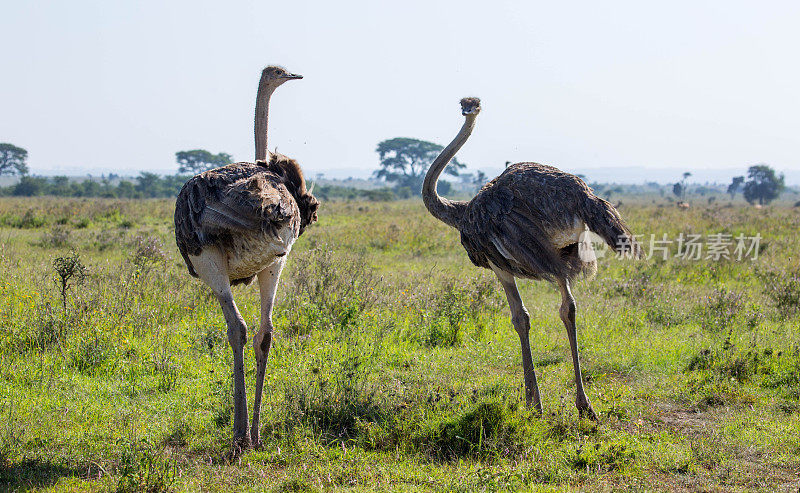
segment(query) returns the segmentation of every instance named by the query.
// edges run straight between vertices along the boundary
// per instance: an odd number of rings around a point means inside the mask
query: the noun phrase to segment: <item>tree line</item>
[[[156,198],[175,197],[185,182],[192,176],[203,171],[231,163],[233,159],[231,155],[224,153],[214,154],[201,149],[176,152],[176,160],[178,167],[178,173],[174,175],[161,175],[149,172],[142,172],[133,179],[121,179],[113,174],[97,179],[72,180],[65,176],[42,177],[29,175],[27,164],[28,151],[8,143],[0,143],[0,175],[19,175],[20,179],[16,184],[6,187],[0,187],[0,196],[37,196],[48,195],[70,197],[145,198]]]
[[[783,174],[778,175],[774,169],[764,164],[749,166],[747,174],[749,180],[745,181],[745,176],[735,176],[727,188],[727,192],[734,200],[736,193],[741,192],[746,201],[751,205],[756,204],[763,205],[768,204],[778,198],[785,188],[785,178]],[[682,174],[682,180],[674,184],[672,189],[673,193],[681,202],[685,202],[688,189],[686,181],[692,175],[689,171]]]
[[[222,152],[215,154],[203,149],[197,149],[175,152],[178,174],[163,176],[149,172],[142,172],[133,179],[120,179],[113,174],[99,179],[71,180],[65,176],[45,177],[29,175],[26,150],[9,143],[0,143],[0,175],[20,175],[19,183],[6,187],[0,187],[0,195],[13,196],[32,196],[47,195],[79,197],[140,198],[174,197],[186,181],[195,174],[232,163],[234,158],[229,154]],[[337,186],[318,186],[315,191],[322,199],[334,198],[380,200],[390,200],[418,196],[428,168],[443,149],[439,144],[412,138],[399,137],[381,141],[376,148],[380,163],[372,177],[384,181],[388,186],[377,190],[359,190]],[[767,165],[761,164],[749,167],[746,181],[744,176],[736,176],[726,190],[733,200],[740,191],[749,204],[767,204],[776,199],[785,188],[784,177]],[[465,164],[454,158],[445,170],[446,174],[476,189],[488,181],[484,172],[464,173]],[[687,179],[692,175],[687,171],[681,180],[673,185],[672,192],[681,202],[685,202],[688,189]],[[442,179],[438,185],[439,194],[446,195],[452,192],[452,183]]]
[[[71,180],[65,176],[44,177],[38,176],[23,175],[16,184],[6,187],[0,187],[0,196],[36,196],[49,195],[67,197],[95,197],[118,198],[146,198],[175,197],[180,189],[190,176],[184,175],[169,175],[163,176],[148,172],[142,172],[132,180],[119,179],[112,175],[99,179]]]

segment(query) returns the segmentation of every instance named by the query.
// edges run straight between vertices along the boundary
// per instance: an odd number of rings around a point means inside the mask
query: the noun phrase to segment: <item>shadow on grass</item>
[[[35,460],[26,460],[20,463],[10,465],[4,464],[0,465],[0,491],[26,491],[54,485],[62,478],[71,477],[87,478],[87,473],[92,473],[91,469],[66,466]]]

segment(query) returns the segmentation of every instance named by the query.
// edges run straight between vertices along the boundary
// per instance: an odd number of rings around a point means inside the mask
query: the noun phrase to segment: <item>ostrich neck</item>
[[[423,200],[426,207],[433,216],[451,226],[457,228],[466,206],[466,202],[449,200],[440,196],[436,190],[439,177],[455,154],[465,143],[469,137],[475,125],[476,114],[465,115],[465,121],[460,131],[454,139],[440,154],[434,161],[427,172],[422,189]]]
[[[267,137],[268,131],[268,115],[270,98],[275,88],[270,86],[262,79],[258,89],[255,113],[255,160],[267,161],[269,152],[268,147]]]

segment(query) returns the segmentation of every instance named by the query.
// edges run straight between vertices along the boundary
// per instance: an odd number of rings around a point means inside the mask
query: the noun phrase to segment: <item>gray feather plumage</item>
[[[552,280],[565,278],[570,279],[595,267],[591,262],[583,262],[578,255],[577,244],[558,249],[550,242],[550,233],[571,228],[576,218],[582,220],[590,230],[598,234],[615,250],[624,249],[627,242],[634,255],[639,256],[641,251],[632,234],[613,207],[594,193],[580,178],[552,167],[534,163],[518,163],[508,167],[501,175],[485,185],[471,201],[463,205],[462,219],[458,227],[461,233],[461,241],[471,260],[477,266],[488,268],[490,262],[502,270],[519,277]],[[617,241],[624,238],[622,247]]]
[[[277,230],[288,225],[294,232],[295,237],[299,236],[307,225],[315,221],[318,202],[306,189],[305,182],[298,164],[285,156],[274,154],[269,162],[249,163],[245,162],[235,163],[199,174],[188,181],[178,194],[174,218],[175,224],[176,242],[191,275],[197,277],[188,255],[198,256],[205,246],[216,245],[226,252],[233,244],[234,238],[244,234],[264,232],[277,236]],[[241,281],[248,282],[251,277]]]

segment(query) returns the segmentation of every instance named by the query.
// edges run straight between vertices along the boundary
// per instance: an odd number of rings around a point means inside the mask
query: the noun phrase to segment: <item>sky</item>
[[[472,169],[499,169],[507,161],[537,161],[569,171],[619,167],[619,182],[625,182],[626,169],[687,171],[728,173],[761,162],[792,174],[800,169],[800,65],[796,62],[800,36],[800,3],[791,1],[658,2],[424,1],[254,2],[249,1],[79,1],[3,2],[0,6],[0,43],[3,61],[0,79],[0,140],[29,150],[28,167],[37,174],[176,172],[175,151],[199,148],[232,154],[236,160],[253,160],[253,108],[261,68],[276,63],[305,77],[277,88],[270,107],[269,147],[299,160],[307,173],[367,175],[379,166],[375,147],[380,140],[401,136],[448,144],[463,123],[458,102],[464,95],[481,97],[483,109],[471,138],[457,156]]]

